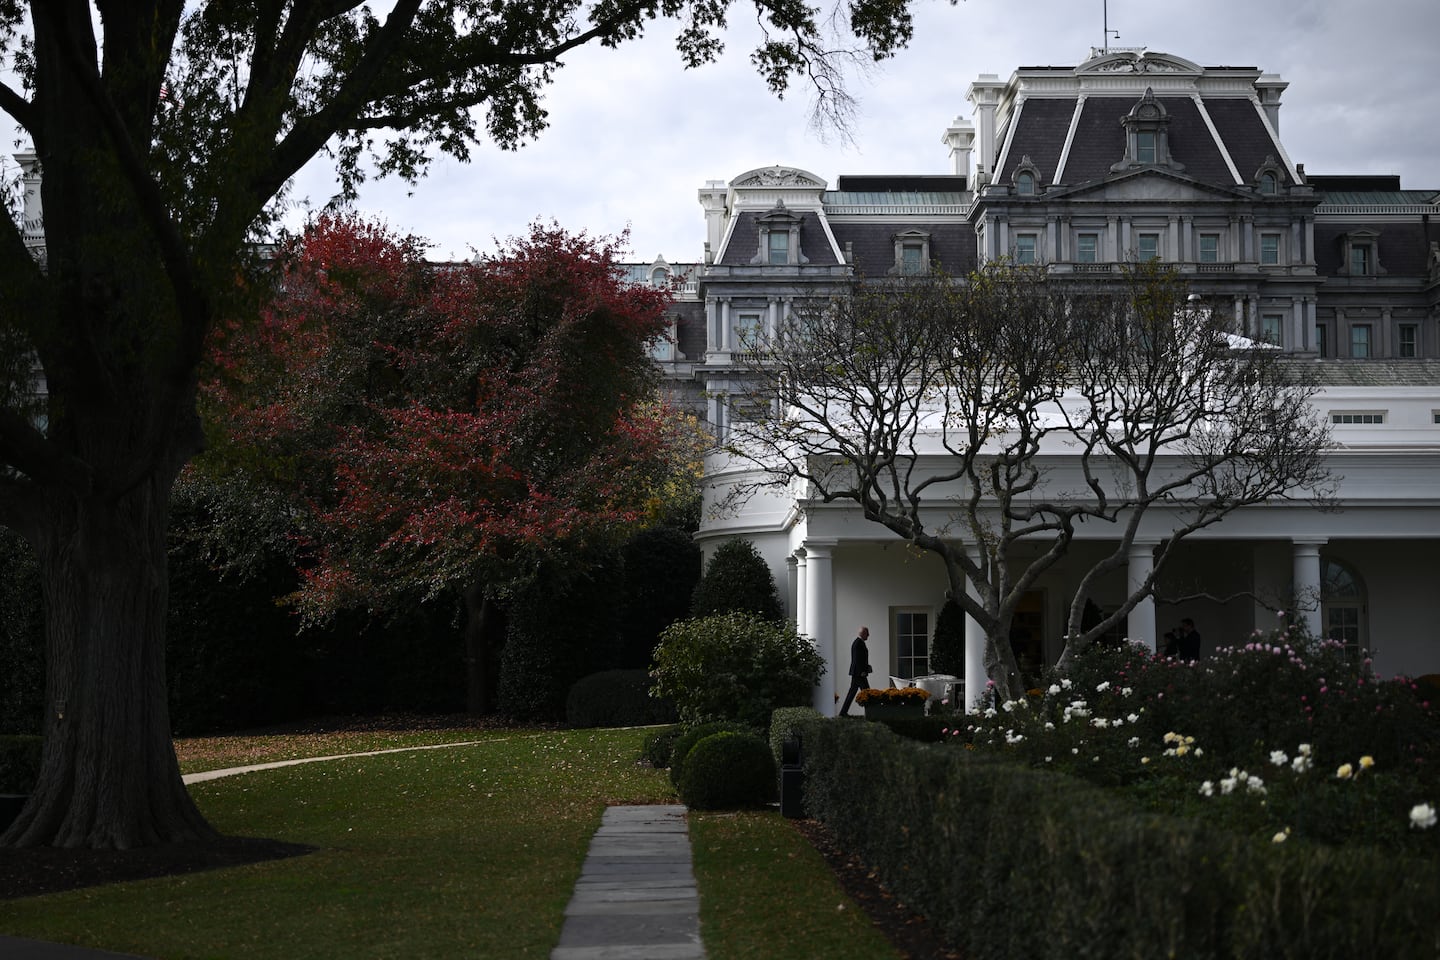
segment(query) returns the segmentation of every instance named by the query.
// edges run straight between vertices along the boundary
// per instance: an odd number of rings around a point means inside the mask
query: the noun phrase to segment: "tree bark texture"
[[[47,671],[41,771],[32,799],[0,841],[0,846],[52,846],[119,849],[202,840],[215,836],[182,784],[171,738],[165,672],[165,624],[168,596],[165,538],[170,492],[170,472],[160,470],[117,498],[82,500],[56,492],[46,502],[48,517],[38,525],[37,548],[46,614]]]

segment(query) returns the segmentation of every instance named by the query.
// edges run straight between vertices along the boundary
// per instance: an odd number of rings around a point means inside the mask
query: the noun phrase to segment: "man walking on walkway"
[[[862,625],[857,636],[852,642],[849,673],[851,680],[850,686],[839,713],[840,716],[849,716],[848,710],[857,692],[869,686],[868,678],[872,670],[868,658],[867,642],[869,634],[868,627]]]

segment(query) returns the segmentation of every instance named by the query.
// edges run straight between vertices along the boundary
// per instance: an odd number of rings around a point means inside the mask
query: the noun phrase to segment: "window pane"
[[[1417,356],[1418,326],[1407,324],[1399,327],[1398,349],[1399,356],[1405,358],[1413,358]]]
[[[1261,238],[1261,254],[1260,263],[1268,265],[1276,265],[1279,261],[1278,251],[1279,243],[1279,236],[1275,234],[1263,234]]]
[[[736,315],[733,325],[735,339],[733,345],[734,349],[745,351],[754,349],[758,341],[761,327],[761,315],[757,313],[741,313]]]
[[[923,248],[921,244],[907,244],[902,245],[902,272],[906,274],[918,274],[923,272],[924,268]]]
[[[1351,249],[1350,271],[1352,275],[1362,276],[1370,274],[1370,249],[1368,245],[1353,245]]]
[[[1083,263],[1092,263],[1097,262],[1098,234],[1080,234],[1077,239],[1077,261]]]
[[[1036,264],[1036,234],[1021,234],[1016,237],[1016,261],[1022,264]]]
[[[1207,234],[1200,237],[1199,254],[1199,262],[1210,263],[1218,262],[1218,235]]]
[[[1140,234],[1138,238],[1138,258],[1143,261],[1158,259],[1159,234]]]
[[[1152,131],[1139,131],[1137,135],[1137,162],[1142,163],[1156,163],[1156,134]]]
[[[1351,357],[1356,358],[1367,358],[1371,356],[1370,350],[1371,342],[1371,329],[1369,324],[1356,324],[1351,327]]]
[[[1278,345],[1282,343],[1283,316],[1276,314],[1267,314],[1262,316],[1262,339],[1270,343]]]
[[[1327,327],[1322,324],[1315,325],[1315,341],[1319,356],[1323,358],[1328,356],[1328,334]]]
[[[930,672],[928,660],[929,614],[925,612],[901,611],[896,614],[895,648],[896,652],[896,675],[907,678],[925,675]]]
[[[789,262],[788,253],[789,233],[772,231],[768,234],[769,238],[769,264],[785,264]]]

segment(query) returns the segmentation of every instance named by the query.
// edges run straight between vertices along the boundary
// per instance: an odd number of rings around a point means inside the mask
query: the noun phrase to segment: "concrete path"
[[[559,944],[550,954],[551,960],[704,960],[706,955],[699,935],[699,906],[684,806],[678,805],[609,806],[592,841],[573,896],[567,908]]]

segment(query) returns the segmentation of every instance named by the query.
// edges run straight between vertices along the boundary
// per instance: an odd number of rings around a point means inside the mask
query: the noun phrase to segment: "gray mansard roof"
[[[1125,130],[1120,120],[1136,105],[1136,96],[1031,98],[1019,104],[1008,126],[1013,127],[996,182],[1008,183],[1017,166],[1027,157],[1035,164],[1044,183],[1082,184],[1106,179],[1125,152]],[[1217,185],[1234,186],[1250,183],[1267,159],[1278,162],[1284,154],[1266,127],[1257,105],[1245,98],[1202,98],[1204,116],[1195,98],[1159,96],[1155,100],[1167,111],[1170,154],[1193,179]],[[1071,143],[1068,156],[1063,154],[1067,140]],[[1282,181],[1290,183],[1289,173],[1282,173]]]

